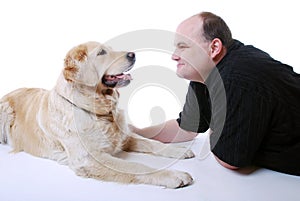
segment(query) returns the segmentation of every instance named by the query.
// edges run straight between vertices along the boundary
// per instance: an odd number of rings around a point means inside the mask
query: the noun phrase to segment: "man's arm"
[[[180,128],[177,121],[174,119],[172,119],[161,124],[144,128],[140,129],[133,126],[132,125],[130,126],[132,131],[147,138],[149,138],[157,140],[165,143],[176,142],[183,142],[193,140],[198,134],[198,133],[186,131]]]
[[[151,138],[165,143],[176,142],[183,142],[193,140],[198,134],[198,133],[186,131],[180,128],[176,120],[174,119],[161,124],[141,129],[135,127],[131,125],[130,126],[131,130],[134,132],[147,138]],[[221,160],[216,156],[214,155],[216,159],[223,167],[233,170],[239,169],[238,167],[232,166],[225,162]]]
[[[214,156],[216,160],[217,160],[219,164],[226,168],[231,170],[235,170],[239,169],[239,167],[233,166],[221,160],[215,155]]]

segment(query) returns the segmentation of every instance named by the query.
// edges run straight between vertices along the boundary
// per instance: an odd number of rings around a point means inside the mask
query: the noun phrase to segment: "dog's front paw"
[[[172,184],[166,187],[170,188],[178,188],[187,186],[192,184],[193,183],[193,179],[190,174],[189,174],[185,172],[181,172],[177,171],[178,172],[174,172],[175,180],[175,182],[174,183],[170,183]]]
[[[164,172],[165,176],[164,174],[160,179],[160,180],[162,183],[163,184],[159,184],[168,188],[174,188],[172,189],[184,187],[189,185],[193,183],[193,179],[190,174],[186,173],[187,172],[175,171],[168,171]]]
[[[186,159],[195,157],[195,155],[192,150],[188,149],[186,149],[186,150],[182,156],[181,159]]]
[[[189,185],[193,183],[193,179],[190,174],[189,174],[185,172],[177,171],[162,170],[149,174],[144,174],[138,175],[136,176],[137,182],[138,183],[142,183],[155,185],[162,186],[168,188],[172,188],[172,189],[184,187]]]
[[[160,154],[163,156],[173,158],[182,159],[186,159],[195,157],[195,155],[192,150],[189,149],[185,147],[181,147],[173,145],[169,145],[166,149],[162,150],[161,150]]]

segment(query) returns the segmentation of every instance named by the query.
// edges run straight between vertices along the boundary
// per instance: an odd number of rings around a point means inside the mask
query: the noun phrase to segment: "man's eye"
[[[103,49],[99,51],[97,55],[97,56],[107,54],[107,52]]]
[[[179,49],[183,49],[187,47],[184,45],[177,45],[178,50]]]
[[[183,45],[179,45],[178,48],[181,49],[187,48],[187,46]]]

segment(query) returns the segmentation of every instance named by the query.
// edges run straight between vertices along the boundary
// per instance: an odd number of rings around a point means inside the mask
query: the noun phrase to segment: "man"
[[[211,128],[212,132],[210,136],[211,150],[220,164],[229,169],[235,169],[251,165],[256,165],[289,174],[300,175],[300,75],[294,72],[291,67],[273,59],[266,53],[252,46],[244,44],[232,38],[230,30],[226,24],[220,17],[208,12],[203,12],[187,19],[178,26],[175,41],[176,50],[171,58],[177,62],[177,75],[191,81],[183,109],[177,120],[171,120],[159,125],[141,129],[132,127],[134,131],[144,136],[165,142],[178,142],[192,140],[199,133]]]

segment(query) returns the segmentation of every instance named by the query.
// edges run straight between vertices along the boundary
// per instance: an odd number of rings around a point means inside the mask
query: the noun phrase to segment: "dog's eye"
[[[97,55],[97,56],[107,54],[107,52],[103,49],[99,51]]]

